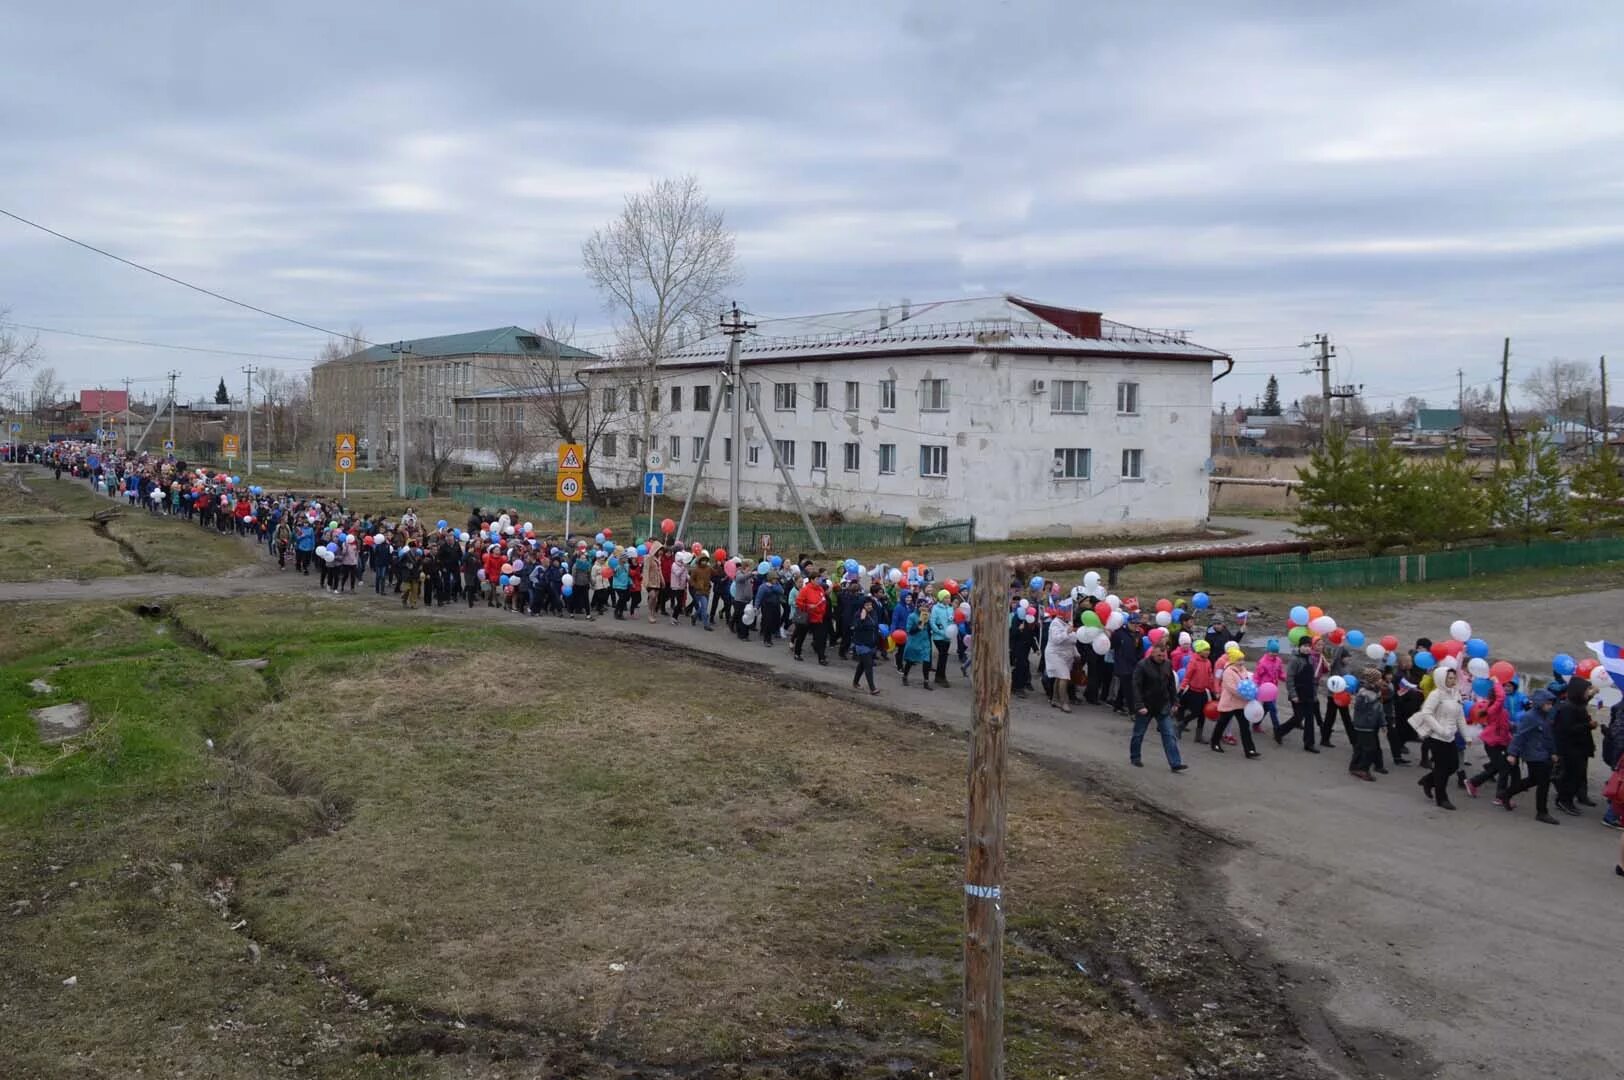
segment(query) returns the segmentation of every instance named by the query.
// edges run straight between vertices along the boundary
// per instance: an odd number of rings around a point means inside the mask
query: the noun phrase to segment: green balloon
[[[1102,627],[1102,623],[1098,616],[1093,611],[1089,610],[1084,612],[1082,616],[1082,625],[1097,628]]]
[[[1309,631],[1305,628],[1300,626],[1291,628],[1288,632],[1288,638],[1294,644],[1300,643],[1303,638],[1308,636]]]

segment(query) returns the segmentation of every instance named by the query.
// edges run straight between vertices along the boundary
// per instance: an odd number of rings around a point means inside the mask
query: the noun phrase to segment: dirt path
[[[1298,1017],[1332,1063],[1350,1076],[1614,1076],[1620,1073],[1615,996],[1608,969],[1624,887],[1609,873],[1619,836],[1598,826],[1595,814],[1553,827],[1535,824],[1528,806],[1511,815],[1463,796],[1456,814],[1429,809],[1417,792],[1414,769],[1398,769],[1372,786],[1345,778],[1345,749],[1314,756],[1264,743],[1265,760],[1250,763],[1234,752],[1219,756],[1184,742],[1190,773],[1168,774],[1153,739],[1145,750],[1146,769],[1127,767],[1125,719],[1087,706],[1067,717],[1033,700],[1014,703],[1011,727],[1017,747],[1078,769],[1128,798],[1142,800],[1232,842],[1222,865],[1229,907],[1254,944],[1299,976]],[[142,577],[0,586],[0,601],[305,592],[399,617],[458,622],[500,619],[535,631],[621,637],[767,667],[789,680],[841,695],[849,692],[850,666],[794,662],[787,650],[662,622],[520,618],[479,607],[404,613],[393,596],[319,594],[312,580],[266,567],[254,574],[205,579]],[[1405,615],[1430,630],[1442,615],[1467,618],[1491,641],[1566,627],[1606,626],[1624,591],[1550,600],[1451,602],[1446,613],[1418,603]],[[936,693],[901,688],[892,669],[884,668],[880,703],[961,728],[968,727],[968,679]]]

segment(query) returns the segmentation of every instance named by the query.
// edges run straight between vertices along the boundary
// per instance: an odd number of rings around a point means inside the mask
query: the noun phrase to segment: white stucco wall
[[[807,503],[858,518],[902,516],[915,525],[976,516],[978,535],[989,537],[1080,534],[1105,529],[1190,527],[1208,516],[1208,489],[1204,463],[1210,454],[1211,364],[1190,360],[1054,357],[992,352],[746,365],[746,381],[759,383],[763,410],[774,437],[796,442],[793,474]],[[715,384],[715,371],[689,370],[666,373],[656,448],[669,456],[669,435],[681,436],[681,456],[665,465],[668,495],[685,491],[695,470],[691,438],[703,435],[711,414],[692,412],[693,386]],[[788,508],[794,505],[773,464],[758,420],[745,412],[745,444],[762,444],[758,465],[744,464],[741,494],[748,505]],[[701,497],[724,502],[728,475],[721,451],[731,418],[722,412]],[[1082,415],[1052,413],[1051,394],[1057,378],[1089,381],[1089,409]],[[1087,448],[1093,453],[1089,480],[1055,479],[1050,475],[1056,448]],[[612,483],[639,483],[643,464],[629,460],[623,436],[617,458],[596,457],[593,472]],[[948,379],[949,407],[945,413],[920,411],[919,384],[930,377]],[[921,443],[948,446],[947,476],[940,478],[919,475]],[[1117,384],[1125,380],[1139,383],[1138,415],[1117,414]],[[1123,479],[1120,460],[1124,448],[1143,450],[1142,480]],[[774,383],[796,383],[796,411],[776,411]],[[896,411],[880,411],[880,381],[896,379]],[[842,443],[860,444],[860,469],[855,473],[844,471]],[[896,474],[879,473],[879,446],[896,445]],[[860,383],[860,407],[853,413],[843,409],[846,381]],[[813,440],[828,443],[828,470],[812,470]],[[829,383],[829,410],[813,409],[815,380]],[[669,412],[669,386],[683,385],[684,412]],[[1044,380],[1046,393],[1033,394],[1033,380]]]

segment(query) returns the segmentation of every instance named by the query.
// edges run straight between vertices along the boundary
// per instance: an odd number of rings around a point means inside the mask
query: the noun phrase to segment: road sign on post
[[[645,472],[643,490],[645,494],[652,496],[663,494],[665,478],[663,472]]]
[[[585,453],[585,445],[578,443],[564,443],[559,445],[557,452],[558,464],[558,472],[563,473],[573,472],[578,473],[584,471]]]
[[[163,448],[166,453],[172,453],[176,447],[173,439],[165,439],[163,442]]]
[[[558,477],[556,488],[556,501],[571,503],[581,501],[583,491],[581,479],[575,474],[561,473]]]
[[[233,434],[227,434],[222,437],[222,455],[229,460],[233,460],[238,457],[240,449],[240,437]]]

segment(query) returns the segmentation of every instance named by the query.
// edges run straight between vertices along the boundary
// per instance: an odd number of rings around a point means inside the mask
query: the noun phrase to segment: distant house
[[[127,390],[94,390],[84,389],[79,394],[79,410],[82,414],[89,415],[100,413],[106,414],[121,413],[129,407],[129,395]]]
[[[1424,439],[1454,437],[1458,435],[1463,425],[1462,412],[1457,409],[1434,409],[1424,408],[1417,410],[1411,425],[1411,436],[1419,440]]]

